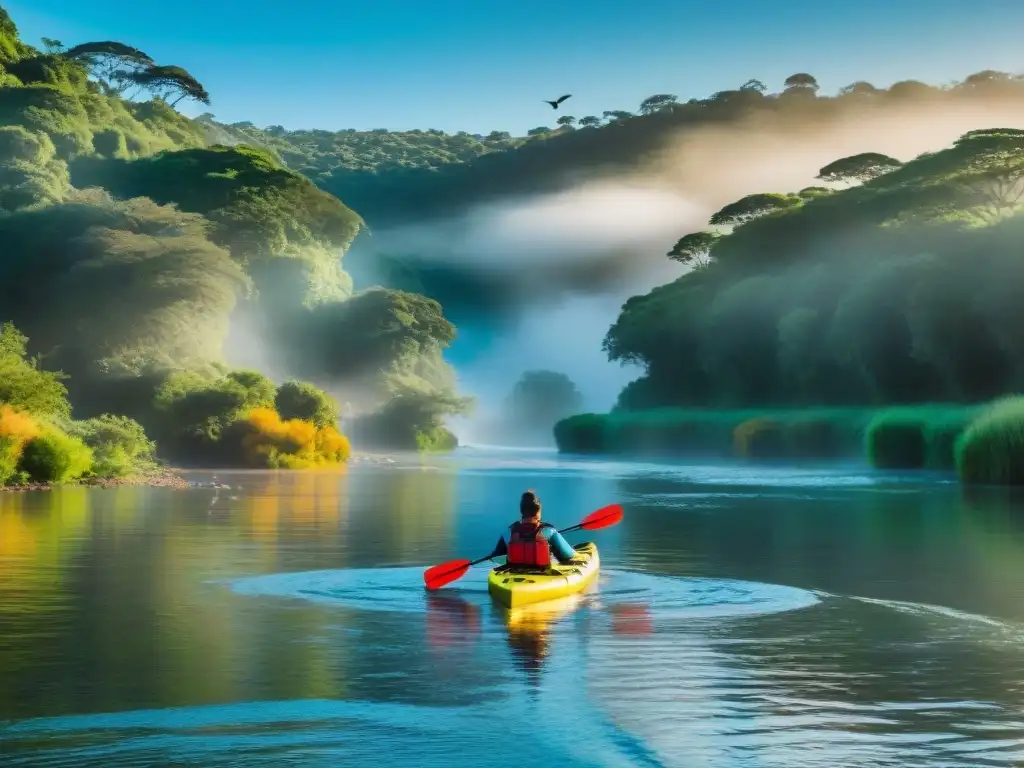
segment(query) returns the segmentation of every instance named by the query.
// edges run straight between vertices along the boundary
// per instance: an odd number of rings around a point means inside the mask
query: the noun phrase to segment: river
[[[379,765],[503,767],[509,765],[801,768],[815,766],[1011,766],[1024,759],[1024,502],[1000,492],[967,496],[949,477],[888,475],[853,469],[734,468],[558,458],[554,453],[463,449],[449,457],[354,465],[344,472],[216,473],[229,490],[119,487],[0,495],[0,766],[18,766],[348,766]],[[487,600],[484,565],[430,600],[421,587],[426,565],[489,552],[528,486],[538,490],[548,520],[565,527],[607,503],[622,502],[626,516],[620,526],[592,534],[602,552],[603,576],[593,593],[511,621]]]

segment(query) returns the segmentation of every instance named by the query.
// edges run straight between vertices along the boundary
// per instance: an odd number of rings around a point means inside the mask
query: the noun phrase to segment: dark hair
[[[520,513],[523,518],[535,517],[541,510],[541,504],[536,494],[533,490],[528,490],[522,494],[520,504]]]

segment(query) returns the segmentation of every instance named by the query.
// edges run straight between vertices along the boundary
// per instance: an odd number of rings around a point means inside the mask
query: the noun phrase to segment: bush
[[[294,419],[283,419],[274,409],[258,408],[248,413],[246,417],[237,421],[224,435],[223,441],[238,447],[242,461],[252,467],[297,469],[342,464],[350,458],[351,448],[348,439],[332,425],[317,427],[313,422]]]
[[[759,460],[773,460],[786,458],[787,454],[782,425],[775,420],[763,418],[755,418],[743,422],[733,429],[734,453],[739,458]]]
[[[555,441],[562,452],[635,454],[645,452],[708,458],[729,458],[815,460],[867,458],[874,466],[894,468],[950,467],[950,442],[978,412],[978,406],[946,405],[941,404],[878,410],[863,407],[747,410],[718,410],[671,408],[579,415],[560,421],[555,428]]]
[[[270,408],[274,406],[276,391],[276,386],[268,377],[258,371],[248,370],[236,370],[227,374],[227,379],[240,385],[245,389],[247,394],[243,409],[262,408]]]
[[[956,446],[956,468],[961,481],[966,484],[1024,485],[1024,397],[1013,397],[998,401],[972,421],[958,440]]]
[[[274,400],[274,405],[281,418],[287,420],[295,419],[312,422],[319,428],[337,424],[340,410],[336,400],[324,391],[307,382],[287,381],[278,388]]]
[[[56,417],[68,417],[71,411],[66,388],[62,382],[60,374],[39,370],[27,356],[27,338],[8,322],[0,328],[0,402],[25,412]]]
[[[897,412],[883,412],[873,419],[867,429],[865,439],[865,451],[872,466],[881,469],[920,469],[925,467],[927,459],[927,443],[925,433],[926,426],[921,418]]]
[[[23,446],[17,468],[20,472],[24,472],[30,481],[42,483],[62,483],[79,478],[88,472],[92,465],[92,451],[79,439],[54,430],[47,430],[30,439]]]
[[[554,437],[559,451],[569,453],[605,453],[608,449],[605,439],[605,428],[607,417],[600,414],[592,414],[588,413],[571,416],[556,423],[554,427]]]
[[[147,436],[143,428],[138,422],[123,416],[105,414],[95,418],[78,422],[69,422],[67,429],[69,435],[79,438],[93,453],[92,474],[102,477],[124,477],[138,474],[154,467],[155,445]]]
[[[449,452],[455,450],[458,446],[458,437],[445,427],[438,426],[429,429],[417,431],[415,437],[418,450],[422,452]]]
[[[21,478],[17,477],[18,471],[17,467],[21,452],[22,444],[12,437],[0,437],[0,485],[20,482]]]

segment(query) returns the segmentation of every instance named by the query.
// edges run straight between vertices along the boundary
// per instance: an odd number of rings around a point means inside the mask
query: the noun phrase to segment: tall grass
[[[961,481],[966,484],[1024,485],[1024,397],[1010,397],[995,402],[975,419],[962,434],[956,444],[956,468]]]
[[[866,407],[742,410],[664,409],[576,415],[555,424],[554,436],[560,451],[568,453],[594,453],[681,456],[700,458],[760,461],[864,459],[881,468],[920,468],[953,469],[955,440],[982,408],[974,406],[940,404],[891,408]]]

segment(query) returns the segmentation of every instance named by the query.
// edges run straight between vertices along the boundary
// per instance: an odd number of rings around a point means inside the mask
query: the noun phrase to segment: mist
[[[922,153],[942,149],[969,130],[992,127],[1024,127],[1024,104],[1000,102],[936,103],[883,104],[873,109],[858,104],[825,119],[808,120],[766,110],[728,125],[682,128],[631,170],[568,183],[561,191],[530,196],[516,195],[471,207],[457,216],[412,222],[384,230],[356,244],[363,253],[413,253],[422,263],[446,266],[500,281],[502,300],[512,304],[511,319],[483,340],[476,335],[474,343],[457,341],[450,357],[467,392],[478,398],[478,418],[493,415],[520,375],[527,369],[548,368],[569,374],[584,395],[588,411],[610,409],[620,388],[641,372],[607,362],[600,344],[625,299],[682,276],[687,269],[664,256],[680,236],[706,227],[708,217],[725,204],[755,192],[787,192],[822,183],[814,178],[819,168],[838,158],[863,152],[880,152],[907,161]],[[487,324],[488,307],[476,305],[467,295],[467,307],[446,306],[446,313],[459,316],[460,336],[472,338],[475,323]]]

